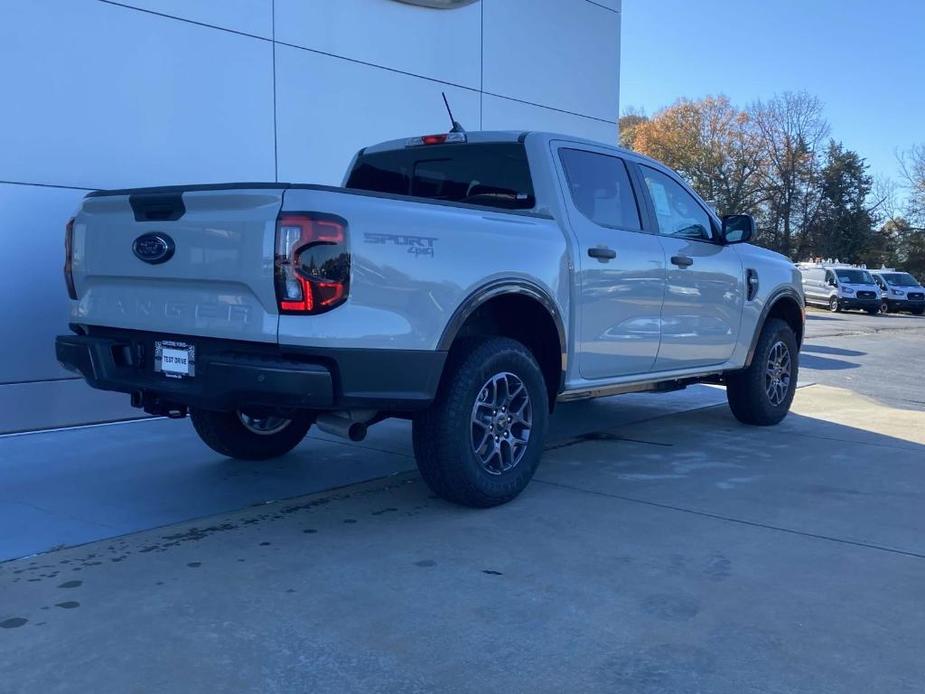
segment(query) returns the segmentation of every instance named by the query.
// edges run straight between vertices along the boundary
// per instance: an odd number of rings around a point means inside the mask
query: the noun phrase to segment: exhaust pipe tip
[[[338,414],[323,414],[318,416],[315,422],[319,429],[327,433],[344,438],[354,442],[359,442],[365,439],[368,431],[368,426],[367,422],[354,420],[349,417]]]
[[[357,442],[363,441],[366,437],[368,428],[365,423],[355,422],[348,427],[347,434],[350,441]]]

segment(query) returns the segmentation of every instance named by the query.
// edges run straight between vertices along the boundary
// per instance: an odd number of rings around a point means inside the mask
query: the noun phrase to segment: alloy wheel
[[[778,340],[771,348],[766,369],[766,391],[771,405],[776,407],[781,405],[786,398],[790,388],[792,373],[792,361],[789,347],[782,341]]]
[[[291,419],[275,416],[252,416],[238,410],[238,418],[246,429],[252,433],[259,435],[266,436],[276,434],[282,431],[291,423]]]
[[[472,449],[483,469],[491,474],[499,475],[512,469],[522,460],[527,449],[533,421],[532,405],[527,388],[519,377],[509,372],[503,372],[494,375],[486,381],[479,392],[471,412],[471,441]]]

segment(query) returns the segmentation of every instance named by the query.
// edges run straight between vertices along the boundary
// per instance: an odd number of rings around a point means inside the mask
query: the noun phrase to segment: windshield
[[[840,283],[853,284],[874,284],[873,280],[871,276],[867,271],[855,269],[839,269],[835,271]]]
[[[889,285],[901,287],[918,287],[919,285],[913,276],[908,273],[884,273],[881,275]]]

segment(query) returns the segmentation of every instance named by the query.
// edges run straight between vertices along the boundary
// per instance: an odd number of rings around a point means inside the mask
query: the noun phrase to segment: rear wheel
[[[789,324],[779,319],[772,319],[767,321],[761,333],[751,365],[744,370],[727,375],[727,399],[734,416],[743,423],[762,426],[777,424],[787,415],[795,393],[798,374],[798,350],[795,335]]]
[[[543,448],[548,416],[548,398],[543,375],[532,353],[518,341],[500,337],[474,341],[454,351],[436,399],[430,408],[416,417],[413,424],[413,444],[418,467],[425,481],[436,494],[449,501],[470,507],[490,507],[510,501],[526,487],[537,468]]]
[[[310,414],[297,414],[289,418],[238,411],[220,412],[191,408],[190,415],[194,428],[204,443],[220,454],[239,459],[250,460],[264,460],[285,455],[302,441],[314,420],[314,416]]]
[[[870,308],[866,309],[867,313],[871,315],[878,315],[881,311],[881,307],[876,307],[878,308]]]

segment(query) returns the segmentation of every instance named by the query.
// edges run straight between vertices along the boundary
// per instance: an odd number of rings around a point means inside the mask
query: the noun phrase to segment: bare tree
[[[898,155],[903,185],[907,192],[907,205],[906,216],[921,227],[925,227],[925,144],[919,144]]]
[[[765,193],[766,210],[763,221],[764,232],[771,235],[770,244],[784,254],[789,256],[794,250],[793,236],[813,222],[819,205],[818,182],[820,163],[819,152],[829,133],[829,126],[823,116],[823,105],[818,98],[805,92],[786,92],[765,102],[759,101],[750,107],[749,114],[757,130],[763,160],[762,181]]]

